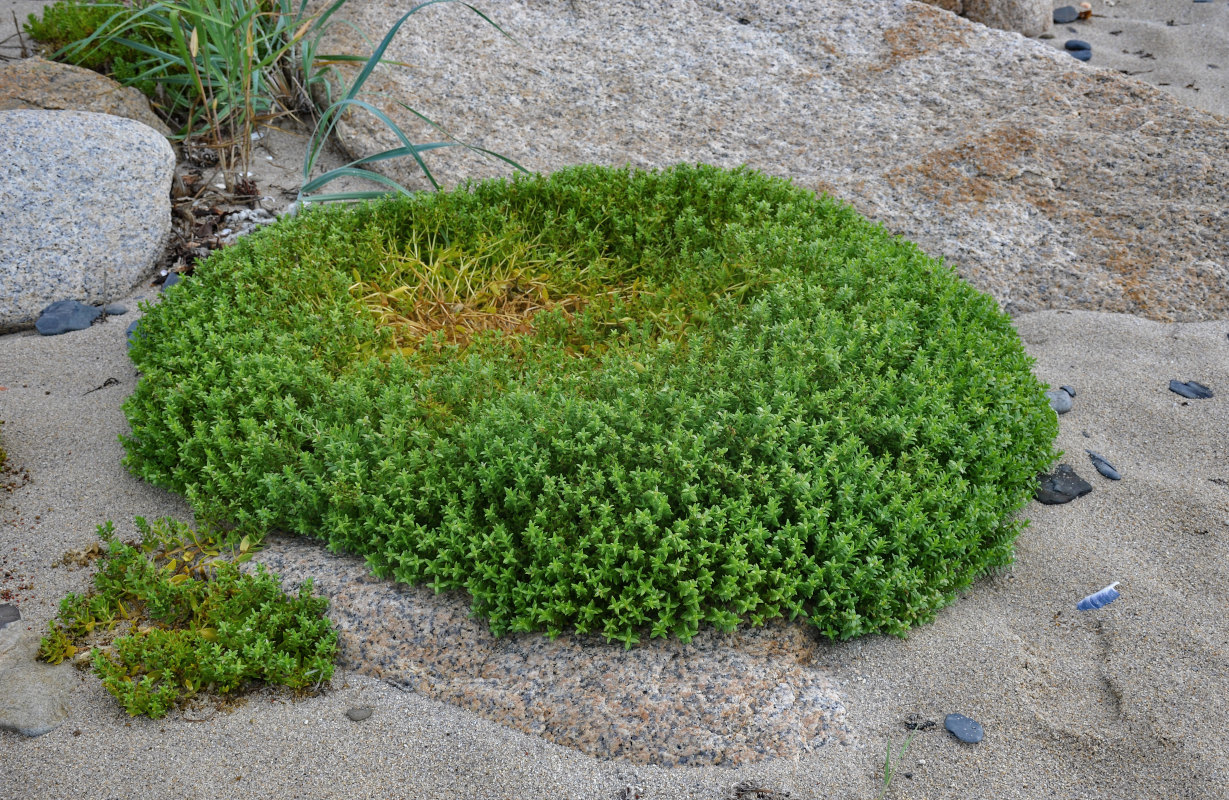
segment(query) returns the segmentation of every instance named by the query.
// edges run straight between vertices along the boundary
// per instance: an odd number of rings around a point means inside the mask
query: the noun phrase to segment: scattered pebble
[[[367,719],[372,715],[373,711],[370,707],[358,707],[349,709],[346,713],[346,715],[351,721],[358,722]]]
[[[102,309],[81,303],[75,300],[60,300],[52,303],[43,310],[35,324],[37,331],[44,336],[57,335],[71,331],[87,329],[103,313]]]
[[[1121,582],[1114,582],[1114,583],[1093,594],[1086,596],[1077,603],[1077,609],[1083,611],[1099,609],[1119,598],[1120,594],[1115,587]]]
[[[1176,380],[1171,380],[1169,384],[1169,390],[1189,399],[1205,399],[1213,397],[1213,391],[1207,387],[1195,381],[1180,382]]]
[[[1091,51],[1092,47],[1091,44],[1083,40],[1075,39],[1070,39],[1065,42],[1065,49],[1069,51],[1087,50]]]
[[[1069,385],[1061,385],[1059,388],[1068,394],[1073,398],[1077,396],[1077,393],[1075,389]]]
[[[1061,463],[1055,470],[1053,474],[1042,474],[1040,486],[1035,498],[1040,502],[1048,505],[1063,504],[1092,491],[1092,486],[1077,475],[1073,468]]]
[[[128,313],[128,309],[125,305],[118,303],[112,303],[103,308],[104,313],[111,316],[118,316]]]
[[[1091,60],[1092,54],[1092,50],[1068,50],[1070,55],[1080,61],[1087,62]]]
[[[7,604],[0,604],[0,630],[9,624],[20,620],[20,613],[15,605]]]
[[[947,715],[945,719],[945,728],[962,742],[971,743],[980,742],[984,736],[983,727],[977,722],[961,714],[953,713]]]
[[[126,330],[127,347],[130,349],[138,331],[138,327],[140,323],[140,318],[130,323]]]
[[[1108,479],[1116,481],[1121,480],[1121,476],[1111,464],[1099,454],[1086,449],[1092,463],[1099,473]]]
[[[1046,395],[1049,401],[1051,407],[1057,414],[1064,414],[1071,410],[1073,393],[1067,391],[1067,387],[1061,387],[1060,389],[1047,391]]]
[[[1073,6],[1063,6],[1053,10],[1053,21],[1057,24],[1066,24],[1076,21],[1079,17],[1079,11]]]
[[[162,290],[164,291],[168,288],[175,285],[180,281],[180,274],[175,272],[169,272],[161,285]]]

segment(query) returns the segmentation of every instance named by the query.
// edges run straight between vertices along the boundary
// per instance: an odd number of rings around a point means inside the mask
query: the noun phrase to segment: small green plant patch
[[[71,594],[61,602],[60,613],[41,643],[39,658],[58,664],[88,644],[93,648],[92,668],[129,714],[163,717],[175,703],[203,691],[228,694],[255,680],[299,689],[331,680],[338,636],[323,615],[328,600],[312,596],[310,580],[295,595],[284,594],[277,579],[258,564],[256,574],[240,572],[238,565],[252,557],[249,537],[231,543],[232,557],[225,558],[226,537],[201,536],[183,524],[167,518],[150,525],[136,518],[143,539],[138,546],[117,540],[110,521],[97,530],[107,550],[101,555],[93,589],[86,596]]]
[[[323,538],[333,550],[361,554],[378,576],[467,592],[496,631],[596,632],[631,646],[644,635],[690,637],[705,623],[724,630],[785,615],[809,619],[825,636],[842,639],[873,632],[900,634],[927,620],[984,572],[1008,564],[1037,473],[1053,462],[1057,423],[1009,319],[951,270],[838,202],[747,169],[730,171],[701,165],[647,172],[587,166],[344,208],[318,208],[260,231],[212,257],[145,316],[131,355],[143,376],[125,408],[133,433],[124,439],[127,467],[149,481],[185,494],[198,513],[255,532],[278,528]]]

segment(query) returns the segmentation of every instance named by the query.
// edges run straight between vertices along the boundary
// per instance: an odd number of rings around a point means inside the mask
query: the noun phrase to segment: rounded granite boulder
[[[0,111],[0,254],[0,332],[31,326],[48,305],[58,300],[75,300],[90,304],[104,303],[125,294],[151,274],[162,254],[171,227],[169,189],[176,161],[170,144],[159,132],[131,119],[89,112],[32,110]]]

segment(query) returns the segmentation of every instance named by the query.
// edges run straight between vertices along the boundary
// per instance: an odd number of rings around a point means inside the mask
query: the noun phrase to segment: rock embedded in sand
[[[372,716],[373,710],[369,707],[357,707],[346,710],[346,716],[352,721],[357,722],[365,720]]]
[[[102,309],[73,300],[60,300],[52,303],[42,310],[35,324],[36,329],[41,335],[48,336],[86,329],[103,313]]]
[[[1051,408],[1058,414],[1064,414],[1071,410],[1074,393],[1067,391],[1067,387],[1061,387],[1060,389],[1047,391],[1046,396],[1049,400]]]
[[[1054,23],[1059,24],[1067,24],[1076,21],[1079,17],[1079,11],[1073,6],[1065,6],[1054,9],[1052,17]]]
[[[1175,380],[1171,380],[1169,384],[1169,389],[1173,392],[1188,399],[1207,399],[1214,396],[1213,390],[1195,381],[1190,381],[1182,382]]]
[[[0,655],[0,729],[34,737],[48,733],[67,719],[69,711],[65,699],[69,689],[70,669],[68,665],[55,666],[35,661],[40,639],[19,625],[20,615],[13,605],[0,606]]]
[[[1086,453],[1090,456],[1090,460],[1099,473],[1110,480],[1121,480],[1121,476],[1115,468],[1105,459],[1099,454],[1086,449]]]
[[[945,721],[945,728],[962,742],[971,743],[979,743],[984,737],[984,729],[978,722],[959,713],[947,714]]]
[[[1035,499],[1044,504],[1063,504],[1092,491],[1092,486],[1077,475],[1073,468],[1061,463],[1055,470],[1053,474],[1041,476],[1041,483]]]

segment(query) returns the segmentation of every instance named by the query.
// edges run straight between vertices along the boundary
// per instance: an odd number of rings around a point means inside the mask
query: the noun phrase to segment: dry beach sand
[[[1064,506],[1029,505],[1013,568],[980,581],[936,620],[902,640],[874,636],[839,644],[820,640],[804,626],[781,626],[763,635],[771,642],[794,643],[795,653],[768,646],[766,661],[729,667],[804,676],[840,701],[828,718],[842,724],[830,743],[776,758],[745,758],[740,766],[667,766],[601,758],[491,720],[499,714],[432,699],[449,694],[438,687],[408,692],[387,682],[412,683],[406,674],[365,675],[356,649],[323,694],[299,701],[280,691],[260,690],[229,714],[204,704],[155,721],[128,718],[91,674],[73,672],[69,720],[35,740],[0,732],[0,799],[77,797],[472,798],[874,798],[882,786],[883,748],[903,743],[910,714],[938,723],[913,740],[888,796],[900,798],[1229,798],[1229,701],[1229,433],[1229,321],[1168,324],[1125,315],[1057,310],[1019,315],[1015,323],[1042,381],[1076,387],[1074,409],[1060,418],[1059,450],[1094,491]],[[85,589],[90,571],[52,566],[66,550],[90,545],[97,525],[109,519],[127,537],[134,516],[192,518],[184,502],[125,473],[118,436],[127,430],[120,406],[137,381],[123,342],[132,313],[62,337],[40,337],[32,331],[0,336],[0,417],[11,466],[30,477],[0,496],[0,584],[15,593],[26,626],[41,633],[64,593]],[[1226,2],[1206,4],[1221,27],[1167,26],[1188,4],[1161,0],[1094,0],[1096,14],[1132,15],[1073,25],[1109,61],[1108,42],[1156,54],[1155,62],[1182,78],[1197,68],[1201,50],[1225,42]],[[322,567],[321,588],[341,593],[331,613],[358,647],[363,619],[374,622],[352,563],[326,555],[317,544],[273,538],[261,558],[296,578]],[[427,606],[441,619],[457,609],[457,598],[412,591],[379,607],[382,622]],[[477,621],[450,633],[453,651],[482,651],[498,667],[500,652]],[[943,717],[960,711],[986,727],[982,743],[962,745],[943,730]],[[1180,99],[1223,114],[1229,90],[1210,79]],[[1124,596],[1100,611],[1076,612],[1078,598],[1118,580]],[[1170,379],[1199,381],[1217,391],[1213,399],[1186,401],[1166,388]],[[1101,452],[1124,476],[1118,483],[1097,475],[1084,449]],[[678,719],[659,709],[640,721],[644,729],[669,734]],[[375,711],[367,721],[351,722],[344,712],[363,705]],[[730,686],[760,689],[751,676],[727,676]],[[748,648],[760,634],[731,636],[729,647]],[[158,290],[143,288],[124,301],[131,308]],[[1229,54],[1206,60],[1229,68]]]

